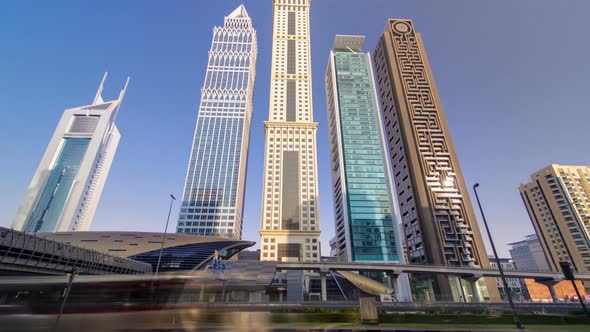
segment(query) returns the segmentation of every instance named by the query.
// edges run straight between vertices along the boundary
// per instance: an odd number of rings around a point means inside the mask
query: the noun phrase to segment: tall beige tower
[[[520,193],[547,259],[550,269],[556,272],[560,271],[559,261],[568,261],[576,272],[590,272],[590,166],[566,166],[554,164],[535,172],[531,176],[531,182],[520,186]],[[586,288],[590,291],[590,283],[585,283]]]
[[[266,139],[261,222],[261,260],[272,261],[319,261],[320,255],[316,144],[317,123],[313,120],[309,14],[311,0],[273,0],[273,39],[270,92],[269,121],[265,122]]]
[[[408,253],[408,261],[412,264],[428,264],[458,267],[490,268],[489,262],[449,130],[420,34],[416,32],[412,20],[390,18],[374,52],[374,61],[381,105],[396,189]],[[498,293],[493,280],[487,280],[487,291],[481,280],[476,290],[472,285],[466,287],[466,280],[438,275],[423,279],[418,288],[425,290],[424,297],[445,300],[470,300],[472,291],[477,291],[480,298],[497,298]]]

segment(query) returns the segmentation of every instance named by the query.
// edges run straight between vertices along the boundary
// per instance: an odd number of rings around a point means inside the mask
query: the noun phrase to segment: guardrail
[[[303,270],[326,271],[334,270],[355,271],[372,271],[387,272],[396,274],[403,273],[445,274],[447,275],[487,277],[500,277],[499,271],[494,269],[487,269],[464,267],[454,267],[431,265],[407,264],[400,264],[392,262],[374,263],[361,263],[357,262],[351,263],[327,262],[277,262],[277,270]],[[551,279],[556,280],[560,280],[564,278],[563,274],[558,272],[523,271],[517,270],[507,270],[504,271],[507,278],[528,278],[538,280],[546,280]],[[575,280],[590,281],[590,273],[574,273]]]

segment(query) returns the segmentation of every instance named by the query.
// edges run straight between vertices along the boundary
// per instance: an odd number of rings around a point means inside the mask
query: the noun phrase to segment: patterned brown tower
[[[392,162],[395,183],[408,253],[408,263],[454,266],[468,266],[478,268],[491,268],[488,259],[451,138],[420,34],[415,32],[412,20],[390,19],[374,53],[376,73],[390,156]],[[425,283],[430,297],[434,295],[442,300],[474,300],[479,295],[486,296],[484,287],[478,287],[481,294],[473,294],[474,286],[469,291],[466,281],[451,277],[440,276],[426,278],[432,282]],[[488,290],[490,298],[497,298],[497,288],[488,280]]]

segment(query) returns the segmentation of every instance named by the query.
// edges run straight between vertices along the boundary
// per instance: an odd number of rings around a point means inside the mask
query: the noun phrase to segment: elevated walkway
[[[0,276],[35,275],[64,275],[72,271],[75,266],[79,269],[79,274],[95,275],[116,274],[143,274],[152,272],[151,265],[133,260],[102,253],[95,250],[87,249],[34,235],[0,227]]]

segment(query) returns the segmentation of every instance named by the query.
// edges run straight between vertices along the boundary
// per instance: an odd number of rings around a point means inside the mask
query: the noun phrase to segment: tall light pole
[[[171,194],[170,193],[171,200],[166,224],[164,233],[162,239],[161,248],[160,250],[156,268],[155,275],[157,277],[159,270],[162,255],[165,242],[166,235],[172,208],[173,202],[177,199]]]
[[[559,263],[563,271],[566,276],[566,279],[570,280],[576,293],[582,307],[586,315],[590,318],[590,313],[585,305],[584,300],[581,296],[579,290],[575,281],[575,278],[571,270],[570,262],[561,262]],[[570,203],[569,200],[568,195],[565,195],[568,205],[571,210],[572,214],[578,223],[578,224],[582,224],[578,217],[578,213],[577,209],[575,205],[576,204],[575,197]],[[573,258],[569,250],[569,246],[566,246],[567,251],[571,261],[573,262]]]
[[[522,325],[516,312],[511,293],[500,261],[490,232],[480,201],[478,196],[477,187],[479,187],[479,183],[475,183],[473,186],[474,191],[478,205],[486,230],[489,239],[494,255],[505,291],[507,295],[509,303],[511,308],[513,320],[514,323],[517,328],[523,330],[524,328]]]

